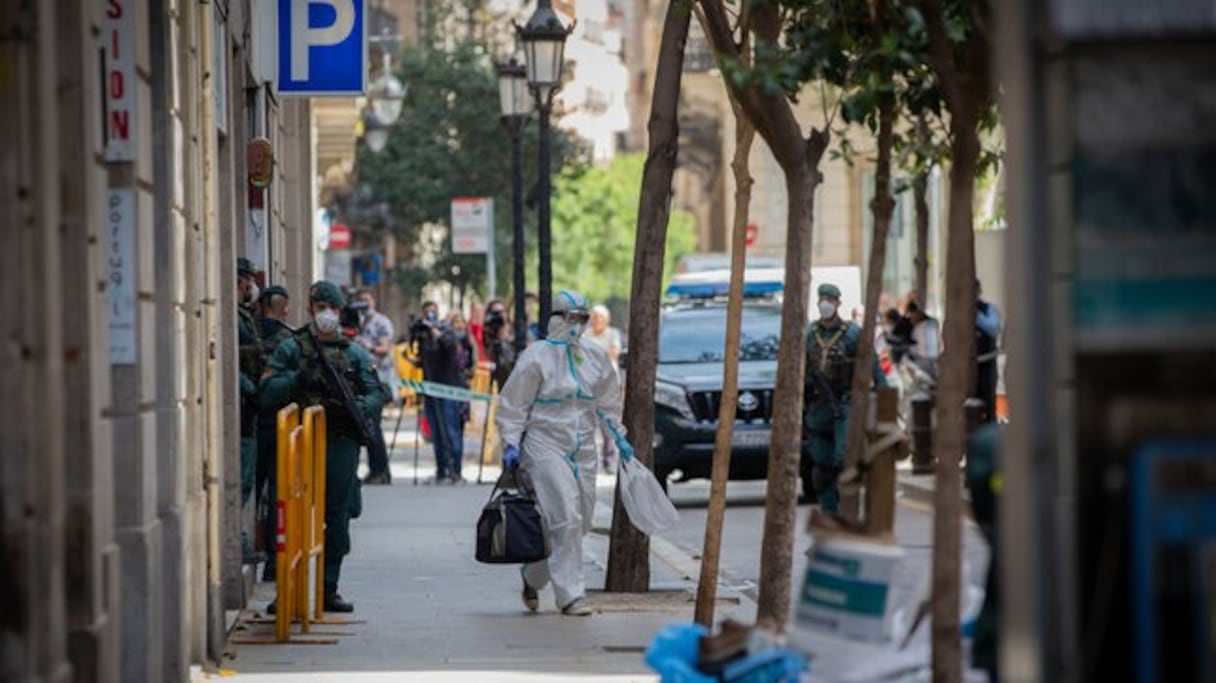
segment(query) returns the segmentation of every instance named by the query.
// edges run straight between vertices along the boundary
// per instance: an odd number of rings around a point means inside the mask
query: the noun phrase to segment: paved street
[[[484,681],[565,680],[573,676],[590,681],[654,681],[641,659],[643,650],[661,626],[691,620],[691,599],[704,527],[708,482],[677,483],[670,491],[681,512],[681,524],[652,545],[652,594],[643,598],[594,593],[589,597],[599,613],[585,620],[559,616],[548,591],[542,593],[542,614],[526,615],[519,601],[517,569],[482,565],[473,561],[474,523],[499,469],[487,466],[482,487],[471,482],[478,474],[472,456],[477,444],[470,438],[464,474],[469,483],[461,486],[413,485],[413,430],[402,428],[392,462],[394,485],[364,487],[365,515],[354,523],[354,549],[344,567],[342,593],[357,606],[354,617],[366,623],[321,628],[341,634],[334,645],[233,645],[227,666],[238,680],[256,683],[282,681],[370,683],[389,680]],[[731,482],[724,535],[720,619],[730,617],[751,622],[762,532],[764,483]],[[898,536],[909,555],[896,581],[896,600],[904,600],[928,576],[932,516],[918,505],[906,502],[899,507]],[[587,540],[585,564],[590,588],[603,586],[613,477],[601,474],[595,532]],[[846,670],[882,647],[817,638],[816,680],[830,680],[824,673]],[[974,527],[967,527],[967,563],[980,572],[988,554]],[[422,481],[434,470],[432,452],[424,445],[418,450]],[[259,583],[253,606],[259,612],[273,595],[273,585]],[[265,633],[266,626],[250,626],[235,633],[237,637]]]

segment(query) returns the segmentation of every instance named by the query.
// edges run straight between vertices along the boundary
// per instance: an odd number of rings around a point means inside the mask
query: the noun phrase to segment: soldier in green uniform
[[[850,390],[861,329],[855,322],[843,320],[839,315],[841,292],[837,286],[825,283],[818,288],[820,318],[808,327],[806,345],[806,377],[803,450],[801,474],[805,498],[817,498],[823,512],[835,513],[840,502],[835,480],[843,468],[847,446]],[[876,385],[886,385],[875,359],[874,378]]]
[[[257,419],[257,462],[255,490],[259,496],[264,496],[270,503],[264,506],[259,501],[259,511],[263,512],[262,523],[263,538],[267,540],[268,558],[263,569],[263,581],[273,581],[275,576],[275,556],[270,547],[275,537],[275,524],[274,501],[276,497],[277,433],[277,411],[264,401],[260,401]],[[293,336],[294,330],[287,323],[289,312],[289,291],[281,285],[272,285],[261,291],[258,301],[257,316],[264,360],[267,365],[279,344]]]
[[[349,527],[357,481],[356,474],[360,445],[358,419],[370,420],[379,414],[384,398],[371,357],[363,348],[350,343],[340,329],[340,312],[345,303],[341,290],[331,282],[321,281],[311,286],[309,293],[310,324],[279,345],[270,361],[262,382],[262,401],[276,409],[295,401],[301,408],[319,404],[325,408],[327,424],[324,597],[324,610],[336,612],[352,612],[354,607],[339,596],[338,585],[342,560],[350,549]],[[320,358],[323,352],[340,381],[347,386],[361,415],[353,415],[341,399]]]
[[[239,353],[238,357],[240,404],[240,481],[242,506],[247,505],[254,490],[257,460],[256,430],[257,414],[257,381],[261,375],[264,360],[259,332],[252,308],[258,297],[258,287],[256,281],[257,269],[248,258],[237,258],[237,322]],[[242,551],[244,564],[255,564],[263,560],[264,556],[257,552],[246,530],[242,528]]]
[[[997,526],[997,507],[1003,483],[1000,467],[1001,427],[991,423],[982,426],[968,439],[965,482],[970,494],[974,516],[990,546],[991,554],[985,589],[985,601],[977,619],[972,652],[972,667],[988,671],[990,681],[997,681],[999,609],[999,573]]]

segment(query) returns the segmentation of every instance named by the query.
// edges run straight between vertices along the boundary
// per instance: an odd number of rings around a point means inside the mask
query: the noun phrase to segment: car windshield
[[[724,361],[726,312],[725,305],[703,308],[672,311],[665,316],[660,331],[658,362],[663,363],[710,363]],[[773,306],[744,306],[742,318],[740,360],[747,361],[776,360],[778,351],[781,320],[780,308]]]

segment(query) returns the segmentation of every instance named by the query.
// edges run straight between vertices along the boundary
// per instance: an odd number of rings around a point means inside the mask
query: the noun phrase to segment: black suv
[[[680,303],[667,307],[661,317],[656,390],[656,421],[654,457],[654,471],[665,488],[671,474],[680,472],[679,481],[710,476],[722,391],[725,338],[726,303],[718,298]],[[758,479],[766,477],[771,431],[771,420],[781,322],[781,305],[775,298],[746,299],[743,306],[739,372],[739,390],[730,473],[731,479]]]

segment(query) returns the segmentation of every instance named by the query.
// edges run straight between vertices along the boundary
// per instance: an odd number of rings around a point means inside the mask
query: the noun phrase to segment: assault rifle
[[[309,328],[308,333],[315,348],[323,371],[323,378],[330,392],[337,395],[342,405],[351,419],[356,430],[359,443],[366,446],[372,443],[372,433],[373,426],[361,411],[348,384],[342,376],[337,372],[311,328]]]

